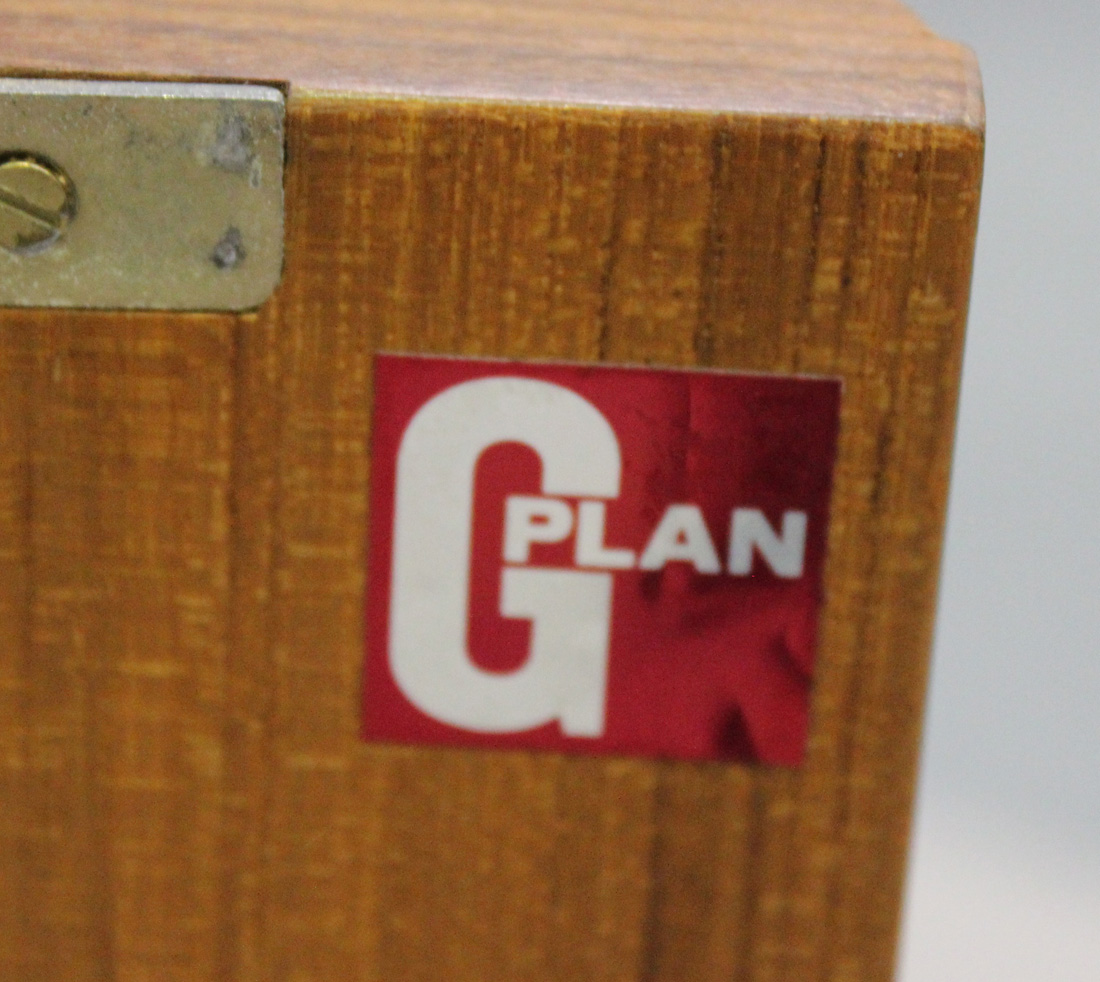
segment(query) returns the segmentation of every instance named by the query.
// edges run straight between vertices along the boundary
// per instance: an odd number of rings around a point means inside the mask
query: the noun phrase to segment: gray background
[[[982,64],[988,112],[987,164],[923,769],[901,959],[902,982],[1067,982],[1100,978],[1100,452],[1100,41],[1100,4],[1093,0],[908,0],[937,33],[972,45]]]

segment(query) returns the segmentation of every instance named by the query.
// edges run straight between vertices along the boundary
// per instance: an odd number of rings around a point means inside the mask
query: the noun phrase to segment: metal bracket
[[[280,280],[283,261],[284,204],[283,195],[285,99],[280,91],[267,86],[0,79],[0,306],[239,311],[257,307],[268,298]]]

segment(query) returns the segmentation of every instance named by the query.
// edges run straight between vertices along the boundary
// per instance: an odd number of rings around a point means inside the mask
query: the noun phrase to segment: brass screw
[[[75,188],[67,175],[54,165],[40,158],[25,154],[10,154],[0,158],[0,247],[21,255],[37,253],[49,248],[60,238],[76,211]]]

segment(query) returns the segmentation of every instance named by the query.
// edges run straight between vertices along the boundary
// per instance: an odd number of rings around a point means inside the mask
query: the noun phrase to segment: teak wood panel
[[[970,126],[305,97],[290,101],[286,277],[274,300],[253,316],[0,312],[0,975],[18,982],[267,982],[462,980],[646,982],[877,982],[891,971],[930,638],[981,165],[981,133]],[[372,354],[384,350],[822,373],[844,378],[842,427],[807,763],[799,770],[376,747],[358,740]]]
[[[970,51],[937,37],[897,0],[397,0],[43,0],[5,0],[0,11],[0,73],[98,75],[256,80],[284,83],[299,91],[373,96],[380,94],[537,103],[665,107],[671,109],[917,120],[980,126],[983,111],[976,63]]]

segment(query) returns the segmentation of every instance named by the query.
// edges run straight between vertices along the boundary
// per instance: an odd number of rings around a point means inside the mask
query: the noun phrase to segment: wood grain
[[[8,68],[279,78],[291,84],[286,278],[270,304],[251,316],[0,311],[0,978],[17,982],[415,982],[447,978],[465,982],[884,982],[891,973],[931,631],[981,169],[982,139],[969,59],[921,32],[891,3],[730,4],[730,34],[770,31],[792,50],[820,51],[819,70],[847,94],[817,118],[799,115],[821,95],[777,62],[742,91],[729,81],[720,112],[687,112],[648,105],[661,75],[605,83],[639,106],[549,105],[550,78],[572,77],[598,103],[605,93],[566,52],[522,93],[521,67],[493,47],[507,32],[549,52],[563,35],[529,38],[528,18],[565,21],[581,7],[477,4],[352,11],[335,3],[282,14],[258,35],[259,5],[170,7],[17,1],[0,14]],[[800,770],[377,747],[358,740],[372,358],[379,349],[836,374],[846,383],[808,761]],[[422,25],[411,55],[430,98],[379,96],[373,41],[353,60],[306,64],[344,17],[348,50],[364,24],[391,22],[389,38]],[[622,61],[680,20],[638,1],[592,37],[623,36]],[[496,64],[512,103],[461,99],[460,57]],[[835,52],[888,48],[915,54],[856,82],[836,70]],[[711,90],[693,80],[681,104],[706,107]],[[476,51],[454,40],[497,24]],[[706,26],[719,4],[686,7]],[[781,112],[759,112],[762,88]]]
[[[982,114],[980,85],[973,55],[957,45],[938,39],[896,0],[462,0],[186,0],[6,0],[0,10],[0,70],[13,74],[57,73],[282,81],[305,92],[384,94],[531,103],[664,107],[669,109],[956,122],[980,127]]]

